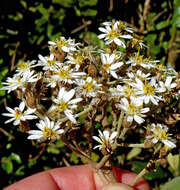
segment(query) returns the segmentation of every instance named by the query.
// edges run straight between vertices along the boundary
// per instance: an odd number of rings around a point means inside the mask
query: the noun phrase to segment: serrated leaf
[[[142,150],[141,148],[135,148],[137,147],[133,148],[132,149],[127,155],[127,160],[130,160],[140,154]]]
[[[178,177],[177,177],[170,181],[164,184],[160,189],[161,190],[179,190],[180,188],[180,176]]]

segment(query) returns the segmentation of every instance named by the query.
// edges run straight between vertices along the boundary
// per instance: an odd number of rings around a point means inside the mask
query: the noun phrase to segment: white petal
[[[65,92],[65,88],[63,88],[65,87],[61,88],[58,94],[58,99],[61,100],[62,100]]]
[[[93,136],[93,139],[100,143],[102,142],[100,138],[96,136]]]
[[[75,104],[83,100],[82,98],[78,98],[74,99],[70,101],[69,100],[69,104]]]
[[[107,33],[107,30],[105,28],[101,27],[98,28],[101,32],[106,33]]]
[[[32,135],[28,136],[28,139],[32,140],[39,139],[40,139],[44,136],[42,135]]]
[[[65,93],[63,97],[64,101],[68,101],[74,96],[75,92],[74,88],[73,90],[72,88],[69,92]]]
[[[168,87],[170,86],[172,79],[172,77],[168,76],[165,82],[165,86]]]
[[[114,70],[122,66],[123,64],[123,62],[118,62],[116,63],[111,65],[110,69],[113,70]]]
[[[28,133],[31,134],[38,135],[42,135],[42,131],[38,130],[29,130]]]
[[[68,53],[69,52],[69,48],[68,48],[65,46],[61,47],[61,48],[63,51]]]
[[[108,35],[106,34],[101,34],[97,36],[99,37],[97,38],[102,39],[104,38]]]
[[[135,115],[134,118],[135,121],[139,124],[143,123],[145,120],[139,116],[137,115]]]
[[[77,122],[74,117],[72,113],[72,111],[67,109],[67,110],[64,111],[65,114],[72,122],[76,124]]]
[[[117,136],[117,132],[115,131],[113,132],[112,133],[110,137],[110,140],[112,140]]]

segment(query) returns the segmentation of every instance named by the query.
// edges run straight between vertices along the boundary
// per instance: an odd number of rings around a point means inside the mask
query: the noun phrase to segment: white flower
[[[59,82],[63,82],[71,84],[74,83],[74,79],[76,79],[82,76],[86,75],[86,73],[82,72],[74,72],[73,69],[72,70],[69,66],[65,65],[61,65],[61,67],[55,70],[54,69],[54,74],[50,77],[53,79],[54,79]]]
[[[148,106],[147,108],[143,108],[143,105],[141,99],[131,97],[131,100],[129,104],[129,102],[126,98],[122,98],[120,102],[121,104],[116,105],[123,110],[127,115],[127,120],[128,122],[132,122],[134,120],[139,124],[143,123],[145,120],[141,117],[145,117],[144,113],[147,113],[149,110]]]
[[[170,135],[168,134],[167,133],[168,129],[166,125],[160,124],[153,124],[155,123],[151,124],[150,129],[153,134],[151,135],[146,136],[147,139],[152,139],[152,141],[155,145],[158,141],[160,141],[166,145],[166,146],[170,148],[174,148],[177,146],[174,144],[175,143],[171,141],[168,136]]]
[[[75,91],[74,89],[73,89],[69,91],[66,91],[65,88],[61,88],[58,94],[57,98],[53,99],[53,101],[56,105],[53,106],[49,109],[53,111],[54,110],[58,112],[59,113],[65,112],[63,113],[74,123],[76,123],[76,121],[73,115],[72,110],[72,109],[76,109],[77,107],[77,103],[83,100],[81,99],[83,98],[78,98],[72,99],[73,95],[74,97]]]
[[[19,125],[21,119],[21,121],[36,119],[38,117],[34,115],[30,115],[33,114],[36,110],[37,109],[33,109],[29,108],[25,111],[24,112],[25,104],[24,102],[21,102],[19,106],[20,107],[15,107],[14,110],[12,108],[8,107],[6,107],[6,110],[10,112],[11,113],[3,113],[2,115],[9,117],[10,117],[12,118],[8,120],[4,123],[10,123],[8,122],[14,121],[13,124],[14,125]]]
[[[27,132],[31,135],[28,136],[28,139],[34,140],[38,140],[40,141],[48,139],[49,140],[53,140],[57,139],[60,134],[64,133],[64,130],[62,129],[60,129],[60,124],[58,121],[56,124],[52,121],[50,121],[48,117],[45,117],[44,120],[40,120],[40,122],[35,125],[40,129],[38,130],[30,130]]]
[[[159,81],[159,83],[160,87],[158,91],[161,92],[171,91],[171,89],[176,87],[177,85],[178,84],[174,82],[173,84],[172,82],[173,78],[170,76],[169,75],[166,79],[165,83],[161,81]]]
[[[144,56],[139,54],[139,52],[137,53],[133,56],[129,58],[129,60],[125,63],[127,64],[131,64],[132,66],[136,66],[138,65],[142,67],[147,69],[151,69],[156,67],[155,63],[159,62],[159,60],[156,60],[152,61],[148,58],[144,58]]]
[[[115,54],[110,54],[112,55],[106,54],[101,54],[101,59],[103,66],[103,68],[106,72],[111,74],[114,78],[118,79],[118,76],[115,71],[123,65],[123,62],[118,62],[114,63],[115,59]]]
[[[112,132],[110,135],[110,132],[106,130],[103,131],[103,133],[99,130],[98,129],[99,135],[99,137],[95,136],[93,136],[93,139],[97,141],[97,142],[101,144],[96,146],[95,145],[94,149],[99,148],[99,150],[104,149],[105,149],[110,152],[112,146],[114,143],[116,135],[117,137],[117,132]]]
[[[81,79],[77,80],[76,81],[76,85],[77,83],[78,87],[76,87],[77,91],[80,91],[81,94],[86,96],[89,97],[95,97],[98,93],[102,93],[103,92],[98,89],[103,85],[101,84],[97,84],[96,80],[91,77],[87,77],[86,80]]]
[[[26,87],[27,83],[31,83],[36,81],[38,80],[37,76],[38,76],[37,74],[33,75],[34,73],[34,71],[27,70],[27,71],[22,73],[22,75],[17,74],[13,76],[13,78],[8,77],[6,82],[2,82],[3,85],[6,85],[0,89],[3,90],[8,90],[8,93],[15,90],[15,89],[19,88],[23,90],[24,91]]]
[[[75,69],[76,71],[79,70],[80,66],[84,63],[85,57],[84,56],[80,54],[80,53],[79,51],[77,55],[68,55],[67,57],[68,61],[67,59],[66,63],[74,64],[75,65]]]
[[[110,91],[113,96],[122,97],[128,97],[128,98],[132,97],[136,97],[136,94],[137,90],[131,86],[127,83],[127,84],[122,85],[124,86],[119,85],[118,84],[116,88],[110,88]]]
[[[155,78],[151,78],[151,81],[149,82],[148,83],[146,79],[145,82],[142,82],[140,79],[136,78],[136,83],[130,84],[133,86],[137,89],[136,95],[140,96],[146,105],[147,104],[150,102],[151,102],[156,105],[158,105],[158,103],[160,100],[164,100],[161,97],[156,95],[159,91],[159,89],[156,82]]]
[[[141,70],[137,70],[136,73],[130,72],[127,73],[127,75],[129,78],[135,80],[133,79],[137,78],[141,80],[148,80],[151,78],[148,76],[152,75],[150,73],[144,74]]]
[[[15,75],[21,75],[22,73],[27,71],[31,69],[32,68],[36,67],[38,65],[34,63],[36,62],[34,59],[33,61],[29,61],[25,62],[26,61],[20,61],[18,62],[16,72],[18,73]]]
[[[40,60],[38,62],[38,66],[43,66],[43,70],[48,70],[53,71],[58,67],[56,66],[60,65],[60,63],[56,61],[56,57],[52,54],[50,54],[49,58],[48,56],[44,57],[41,55],[38,56]]]
[[[63,37],[61,37],[58,39],[54,41],[49,41],[48,44],[52,46],[54,48],[59,48],[63,51],[67,53],[72,52],[70,51],[75,51],[77,46],[80,44],[75,44],[73,40],[69,38],[68,40],[64,39],[66,38],[62,36]]]
[[[109,44],[113,42],[117,44],[117,45],[122,47],[124,48],[126,47],[125,43],[119,38],[127,39],[131,39],[133,37],[129,34],[122,34],[121,32],[122,28],[120,27],[120,23],[118,22],[113,23],[115,24],[109,25],[110,24],[105,25],[105,28],[101,27],[99,27],[99,30],[104,33],[97,36],[101,39],[105,38],[106,44]]]

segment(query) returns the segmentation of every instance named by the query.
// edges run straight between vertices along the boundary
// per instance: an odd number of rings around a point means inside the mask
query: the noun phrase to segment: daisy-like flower
[[[139,52],[137,53],[133,56],[129,58],[129,60],[125,63],[127,64],[131,64],[133,66],[138,66],[138,65],[144,68],[149,69],[157,67],[155,65],[155,63],[159,62],[159,60],[157,60],[151,61],[150,58],[144,58],[144,57],[142,54],[141,56]]]
[[[146,113],[150,110],[149,109],[148,107],[144,108],[143,107],[142,100],[140,99],[131,97],[131,100],[129,104],[129,102],[126,98],[122,98],[120,102],[121,103],[117,105],[117,106],[124,111],[127,115],[127,121],[131,123],[134,120],[139,124],[143,123],[145,120],[141,117],[145,117],[144,113]]]
[[[85,57],[84,56],[80,54],[80,53],[79,51],[77,55],[68,55],[67,58],[67,60],[68,58],[67,63],[74,64],[75,65],[75,69],[76,71],[79,70],[80,66],[84,63]]]
[[[106,45],[107,44],[109,44],[113,42],[119,46],[124,47],[122,48],[126,48],[126,47],[125,43],[120,39],[131,39],[132,37],[132,35],[128,34],[122,34],[122,29],[120,23],[118,21],[113,24],[110,25],[110,24],[105,25],[105,28],[101,27],[99,27],[99,30],[104,33],[98,36],[100,40],[101,39],[105,38]]]
[[[14,121],[13,124],[14,125],[19,125],[20,123],[20,121],[22,121],[36,119],[37,117],[36,115],[32,115],[36,110],[37,109],[33,109],[29,108],[25,111],[24,112],[25,104],[24,102],[21,102],[19,106],[20,107],[16,107],[13,109],[9,107],[6,107],[6,110],[10,112],[8,113],[3,113],[2,115],[9,117],[10,117],[12,118],[8,120],[4,123],[8,123]]]
[[[61,65],[61,67],[55,70],[54,69],[54,73],[51,77],[57,81],[62,82],[68,83],[70,84],[74,83],[74,79],[76,79],[82,76],[86,75],[86,73],[82,72],[74,72],[73,69],[69,68],[71,67],[66,65]]]
[[[135,80],[133,79],[137,78],[141,80],[148,80],[151,78],[148,76],[152,75],[150,73],[144,74],[141,70],[137,70],[136,73],[130,72],[127,73],[127,75],[129,78]]]
[[[146,105],[147,104],[150,102],[151,102],[156,105],[158,105],[158,103],[160,100],[164,100],[160,97],[162,96],[158,96],[155,94],[159,93],[159,89],[156,82],[155,78],[151,78],[151,81],[149,82],[148,83],[146,79],[145,82],[142,82],[140,79],[136,78],[136,83],[130,84],[133,86],[137,89],[136,95],[140,96]]]
[[[100,144],[94,147],[94,149],[99,148],[99,150],[106,149],[109,153],[111,150],[112,146],[114,143],[115,139],[117,135],[117,131],[116,133],[115,131],[110,134],[111,133],[107,130],[105,130],[102,132],[99,130],[98,129],[99,135],[100,136],[93,136],[93,139],[97,141],[99,144],[100,142]]]
[[[106,72],[111,74],[114,78],[118,79],[118,76],[115,71],[123,65],[123,62],[118,62],[114,63],[115,61],[115,54],[110,54],[112,55],[106,54],[101,54],[101,59],[103,66],[103,68]]]
[[[15,75],[21,75],[23,73],[29,71],[27,70],[31,70],[31,68],[33,68],[37,66],[35,63],[37,62],[34,60],[33,61],[29,61],[25,62],[26,61],[20,61],[18,62],[16,72],[18,73]]]
[[[77,107],[77,103],[83,100],[81,99],[83,98],[78,98],[72,99],[72,98],[75,94],[75,90],[73,89],[69,91],[66,91],[65,88],[61,88],[58,94],[57,98],[53,99],[53,102],[57,105],[53,105],[50,109],[50,111],[54,111],[58,113],[62,113],[62,112],[74,123],[76,123],[76,120],[74,116],[73,117],[72,109],[76,109]]]
[[[173,78],[170,76],[167,77],[165,82],[159,81],[160,89],[159,87],[159,92],[162,92],[171,91],[171,89],[175,88],[177,85],[178,84],[174,82],[172,83]]]
[[[50,54],[49,58],[48,56],[44,57],[41,55],[38,56],[40,60],[38,62],[38,66],[43,66],[43,70],[48,70],[53,71],[58,67],[56,66],[60,65],[60,63],[56,61],[56,57],[52,54]]]
[[[151,139],[152,141],[152,143],[156,144],[156,143],[160,141],[160,142],[164,143],[167,147],[171,148],[175,148],[176,146],[174,142],[171,142],[173,141],[169,138],[169,134],[167,134],[168,130],[168,127],[166,125],[160,124],[153,124],[155,123],[151,124],[150,129],[150,130],[152,133],[152,135],[150,135],[146,136],[146,139]]]
[[[137,97],[136,94],[137,90],[131,86],[127,83],[126,84],[122,86],[120,85],[116,85],[118,86],[114,89],[110,89],[111,92],[113,96],[126,97],[128,98],[133,97]]]
[[[19,88],[23,90],[24,91],[26,87],[27,83],[32,83],[37,81],[38,79],[38,75],[33,73],[35,72],[33,71],[27,70],[27,71],[22,73],[22,75],[14,75],[13,78],[9,77],[8,77],[6,82],[2,82],[3,85],[6,85],[0,89],[3,90],[8,90],[8,93],[15,90],[15,89]]]
[[[60,129],[60,124],[59,122],[55,123],[52,121],[50,121],[48,117],[45,117],[44,120],[40,120],[40,122],[35,125],[40,129],[38,130],[29,130],[28,132],[29,134],[28,139],[42,141],[47,139],[49,140],[53,140],[57,139],[60,134],[64,133],[64,130],[62,129]]]
[[[69,38],[68,40],[64,39],[66,38],[62,36],[60,38],[55,40],[56,41],[49,41],[48,44],[52,46],[54,48],[58,48],[67,53],[72,52],[70,51],[75,51],[76,49],[77,46],[78,48],[79,43],[75,44],[73,40]]]
[[[87,77],[86,80],[81,79],[77,80],[76,81],[77,86],[78,84],[77,91],[80,91],[80,94],[84,95],[88,97],[95,97],[98,93],[102,93],[103,92],[98,89],[103,85],[101,84],[97,84],[96,80],[91,77]]]

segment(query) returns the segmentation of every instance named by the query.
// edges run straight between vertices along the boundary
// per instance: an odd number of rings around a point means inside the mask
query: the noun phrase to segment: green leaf
[[[15,153],[11,153],[11,156],[10,154],[9,159],[16,161],[19,165],[20,163],[21,165],[22,161],[19,155]]]
[[[73,0],[52,0],[52,2],[60,5],[68,8],[68,7],[72,7],[73,3]]]
[[[156,28],[159,30],[165,28],[167,25],[167,21],[163,21],[159,22],[157,25],[156,23]]]
[[[173,170],[178,172],[179,164],[179,154],[177,155],[172,155],[170,152],[167,157],[167,160],[169,164]]]
[[[29,161],[28,164],[28,168],[30,168],[36,164],[38,162],[35,160],[31,161]]]
[[[160,190],[179,190],[180,188],[180,176],[178,177],[177,177],[170,181],[166,183],[162,186],[161,186]]]
[[[15,175],[18,176],[22,176],[26,173],[22,170],[24,170],[25,166],[23,165],[21,166],[15,171]]]
[[[74,164],[78,164],[79,162],[78,156],[73,152],[70,156],[70,161],[74,163]]]
[[[49,153],[55,154],[59,154],[60,152],[60,151],[57,147],[53,146],[48,146],[47,151]]]
[[[127,160],[130,160],[140,154],[142,150],[141,148],[135,148],[137,147],[133,148],[132,149],[127,155]]]
[[[89,6],[95,6],[97,4],[98,0],[79,0],[79,5],[80,7]]]
[[[92,161],[97,162],[99,159],[99,155],[93,152],[92,153],[92,157],[91,155]]]
[[[82,15],[84,16],[88,16],[92,17],[96,16],[97,12],[97,10],[93,9],[87,9],[86,11],[82,11]]]
[[[148,173],[144,175],[144,178],[148,180],[158,179],[162,179],[167,176],[167,172],[166,174],[160,166],[157,166],[156,168],[156,172],[151,171]],[[139,173],[146,167],[147,163],[148,162],[134,161],[133,160],[133,164],[132,171],[133,171],[137,173]]]
[[[6,157],[2,157],[1,162],[1,166],[4,171],[8,174],[12,173],[13,171],[13,165],[12,161],[8,158]]]

